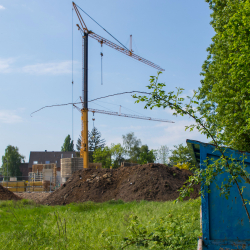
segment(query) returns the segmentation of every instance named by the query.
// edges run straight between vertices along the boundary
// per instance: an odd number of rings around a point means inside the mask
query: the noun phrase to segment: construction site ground
[[[188,170],[182,170],[175,167],[171,167],[161,164],[149,163],[151,164],[140,165],[129,167],[121,167],[117,169],[83,169],[76,172],[57,190],[51,193],[47,192],[37,192],[13,193],[0,185],[0,200],[8,200],[29,199],[41,204],[48,205],[63,205],[75,202],[83,202],[87,201],[102,202],[112,200],[123,200],[124,202],[145,200],[152,201],[167,201],[176,199],[179,195],[178,189],[180,189],[184,183],[192,173]],[[196,186],[190,198],[198,198],[200,186]]]
[[[117,169],[86,169],[80,170],[74,173],[67,182],[62,185],[59,189],[52,193],[43,200],[41,204],[52,205],[63,205],[75,202],[83,202],[87,201],[102,202],[112,200],[123,200],[124,202],[145,200],[152,201],[164,201],[175,200],[179,195],[178,189],[180,189],[184,183],[192,173],[187,170],[182,170],[175,167],[169,167],[162,164],[149,163],[151,164],[140,165],[129,167],[121,167]],[[196,186],[193,193],[191,194],[191,198],[197,198],[199,195],[199,186]]]
[[[47,196],[51,194],[48,192],[21,192],[23,193],[17,192],[19,193],[15,192],[13,193],[22,199],[26,199],[33,200],[37,203],[41,203],[41,201],[47,197]]]

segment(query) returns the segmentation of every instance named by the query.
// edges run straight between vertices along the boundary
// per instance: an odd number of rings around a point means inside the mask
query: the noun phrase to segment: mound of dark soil
[[[85,169],[75,172],[65,184],[42,201],[42,204],[55,205],[59,205],[68,204],[74,202],[80,202],[89,201],[102,202],[114,199],[116,200],[120,199],[124,201],[142,200],[155,201],[164,201],[173,200],[177,198],[179,194],[177,191],[184,183],[192,173],[187,170],[183,170],[173,167],[169,167],[162,164],[148,164],[129,167],[122,167],[113,170],[107,169]],[[196,187],[190,198],[198,198],[199,187]]]
[[[20,198],[14,194],[14,193],[10,191],[6,188],[0,185],[0,200],[18,200],[22,199]]]

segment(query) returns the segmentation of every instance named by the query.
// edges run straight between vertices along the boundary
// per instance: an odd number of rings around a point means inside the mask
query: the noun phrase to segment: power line
[[[138,91],[131,91],[129,92],[123,92],[114,94],[101,97],[93,99],[93,100],[88,101],[88,102],[92,102],[98,100],[110,97],[119,95],[128,94],[136,93],[145,94],[151,95],[151,93],[144,92]],[[30,115],[32,118],[32,114],[33,114],[40,111],[41,110],[47,108],[60,106],[64,106],[76,104],[82,104],[82,102],[77,102],[73,103],[59,104],[45,106],[31,113]]]
[[[143,114],[136,111],[130,109],[122,105],[112,103],[101,101],[98,100],[98,102],[106,103],[112,105],[118,106],[121,107],[119,106],[123,107],[123,108],[131,111],[138,114],[143,115]]]
[[[123,92],[110,95],[104,96],[105,97],[96,98],[88,102],[90,102],[95,101],[101,99],[102,99],[113,96],[125,94],[138,93],[151,95],[151,93],[144,92],[138,91],[132,91],[128,92]]]

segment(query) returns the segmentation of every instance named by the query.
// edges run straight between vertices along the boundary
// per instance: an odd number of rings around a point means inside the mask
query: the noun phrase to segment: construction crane
[[[83,66],[83,82],[82,86],[83,106],[81,110],[82,115],[81,118],[82,122],[82,126],[81,137],[82,137],[81,144],[81,148],[80,155],[83,159],[83,167],[88,169],[88,36],[98,41],[102,45],[104,44],[118,51],[139,61],[156,69],[160,71],[165,71],[161,67],[137,55],[132,52],[134,51],[128,49],[117,40],[123,47],[120,46],[108,40],[89,30],[86,25],[78,9],[78,8],[82,9],[73,2],[72,3],[73,7],[76,13],[80,23],[80,26],[78,23],[77,26],[81,33],[83,41],[82,46],[83,47],[82,52],[83,56],[82,60]],[[107,111],[102,111],[103,114]],[[113,38],[115,37],[110,34]],[[111,115],[112,111],[110,114]]]
[[[119,116],[123,117],[139,119],[152,121],[165,122],[169,123],[173,123],[175,122],[163,119],[158,118],[154,118],[143,116],[134,115],[121,113],[122,112],[116,112],[103,110],[88,108],[88,111],[94,113],[99,113],[108,115]],[[73,104],[73,105],[78,111],[82,113],[84,111],[78,107],[77,106]]]

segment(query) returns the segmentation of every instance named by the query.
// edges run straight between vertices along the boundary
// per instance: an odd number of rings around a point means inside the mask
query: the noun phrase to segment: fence
[[[32,170],[33,168],[34,172],[29,172],[27,176],[8,176],[0,177],[0,185],[4,186],[9,190],[13,192],[45,192],[54,191],[61,187],[61,185],[67,181],[72,175],[74,171],[70,172],[69,176],[62,176],[61,172],[56,170],[56,168],[52,169],[53,168],[45,168],[50,164],[42,164],[38,165],[33,165]],[[102,167],[101,163],[90,163],[90,168],[98,169]]]
[[[49,192],[53,191],[57,189],[61,186],[62,181],[59,177],[55,179],[56,178],[50,177],[49,179],[51,180],[42,180],[41,174],[35,175],[33,173],[27,177],[22,176],[10,177],[5,176],[1,182],[0,180],[0,185],[1,185],[9,190],[13,192]],[[27,180],[22,180],[24,179],[29,179]]]

